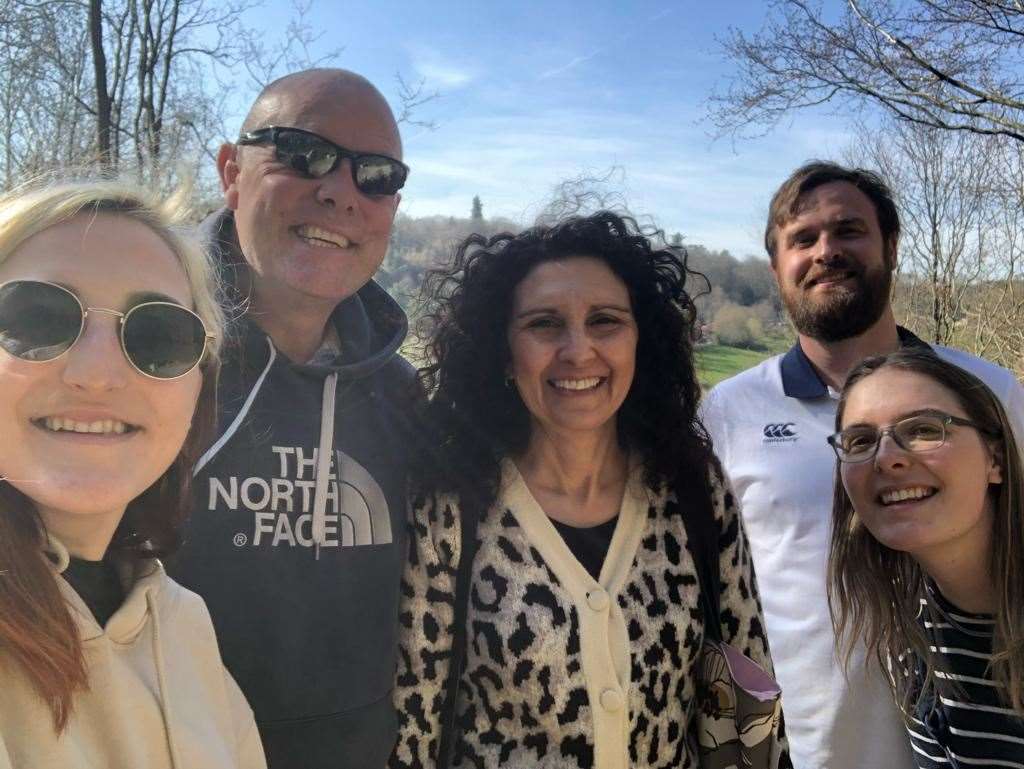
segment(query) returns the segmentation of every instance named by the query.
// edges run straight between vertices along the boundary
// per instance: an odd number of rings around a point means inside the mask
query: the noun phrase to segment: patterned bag
[[[703,647],[697,686],[697,722],[701,767],[705,769],[774,769],[780,765],[781,752],[778,737],[781,712],[780,699],[781,691],[775,680],[754,662],[727,643],[706,641]]]
[[[718,530],[710,500],[705,504],[697,503],[692,519],[687,520],[687,532],[697,567],[701,591],[700,600],[705,623],[705,635],[696,683],[696,722],[701,769],[786,769],[792,762],[783,759],[779,740],[781,716],[781,690],[775,680],[757,664],[722,639],[720,619],[720,592]]]

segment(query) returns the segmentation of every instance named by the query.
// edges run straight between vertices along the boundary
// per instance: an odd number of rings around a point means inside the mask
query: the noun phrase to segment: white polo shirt
[[[851,662],[848,681],[834,651],[834,637],[826,598],[826,564],[830,541],[835,457],[825,438],[833,432],[839,393],[824,385],[797,344],[788,353],[770,359],[712,388],[701,405],[701,416],[740,504],[754,560],[776,675],[783,692],[783,711],[795,769],[910,769],[914,764],[905,727],[883,674],[873,660],[866,663],[863,652]],[[1013,421],[1015,436],[1024,437],[1024,389],[1009,371],[962,351],[934,346],[938,355],[980,377],[1002,401]],[[927,345],[905,329],[899,329],[903,346]]]

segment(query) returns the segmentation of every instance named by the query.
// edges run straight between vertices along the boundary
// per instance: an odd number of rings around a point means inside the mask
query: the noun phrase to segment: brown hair
[[[886,248],[894,247],[900,233],[899,215],[890,189],[881,176],[874,172],[860,168],[849,169],[834,163],[825,161],[811,161],[795,170],[776,191],[770,202],[764,242],[770,261],[774,264],[777,251],[777,230],[798,215],[802,196],[820,186],[834,182],[848,182],[867,196],[874,206],[883,240]]]
[[[0,478],[0,647],[23,671],[51,710],[58,733],[67,725],[75,692],[89,686],[79,633],[54,577],[54,566],[45,553],[47,532],[31,499]],[[223,317],[216,301],[213,279],[208,262],[196,242],[176,226],[185,212],[176,200],[162,202],[140,189],[113,180],[50,184],[38,183],[20,188],[0,198],[0,263],[31,236],[77,215],[114,214],[143,223],[163,238],[178,258],[188,276],[195,309],[218,340],[223,336]],[[161,558],[178,546],[178,526],[189,510],[191,472],[214,427],[216,383],[219,367],[216,340],[202,364],[203,380],[191,426],[183,446],[174,462],[146,491],[129,503],[106,552],[123,559]]]
[[[857,383],[880,370],[890,367],[928,377],[952,393],[973,423],[983,432],[994,436],[989,442],[1001,464],[1002,482],[989,488],[995,508],[989,567],[997,591],[991,672],[1007,705],[1024,716],[1024,516],[1022,464],[1019,450],[1004,408],[992,391],[977,377],[928,351],[906,349],[884,356],[868,358],[854,369],[844,386],[836,416],[836,429],[840,430],[847,398]],[[828,566],[829,604],[838,647],[847,666],[857,643],[862,637],[883,668],[911,649],[923,666],[925,688],[920,690],[949,691],[952,685],[934,676],[935,662],[929,643],[917,620],[921,599],[926,596],[926,574],[909,554],[888,548],[876,540],[859,519],[846,492],[837,465],[833,511],[833,529]],[[893,692],[905,713],[912,712],[917,683],[905,676],[889,676]]]

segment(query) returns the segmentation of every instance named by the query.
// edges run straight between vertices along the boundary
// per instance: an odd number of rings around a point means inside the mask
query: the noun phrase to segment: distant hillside
[[[772,274],[766,261],[752,257],[740,261],[726,251],[715,251],[700,245],[686,245],[689,267],[704,274],[710,284],[710,289],[697,277],[689,288],[696,296],[702,325],[710,327],[723,308],[727,308],[723,320],[734,326],[738,321],[750,344],[744,345],[758,348],[757,338],[781,325],[781,308]],[[522,228],[511,220],[500,218],[466,218],[439,216],[413,217],[399,213],[395,220],[388,254],[378,275],[378,282],[394,296],[411,315],[425,272],[450,260],[455,248],[465,237],[474,232],[489,236],[505,231],[516,232]]]

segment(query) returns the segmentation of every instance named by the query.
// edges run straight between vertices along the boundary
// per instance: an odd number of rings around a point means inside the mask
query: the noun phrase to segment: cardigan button
[[[607,593],[603,590],[599,589],[595,589],[587,594],[587,602],[590,608],[596,612],[601,612],[607,609],[609,605],[609,598]]]
[[[603,709],[610,712],[617,712],[622,708],[624,703],[622,694],[617,690],[609,688],[604,690],[600,695],[599,701]]]

